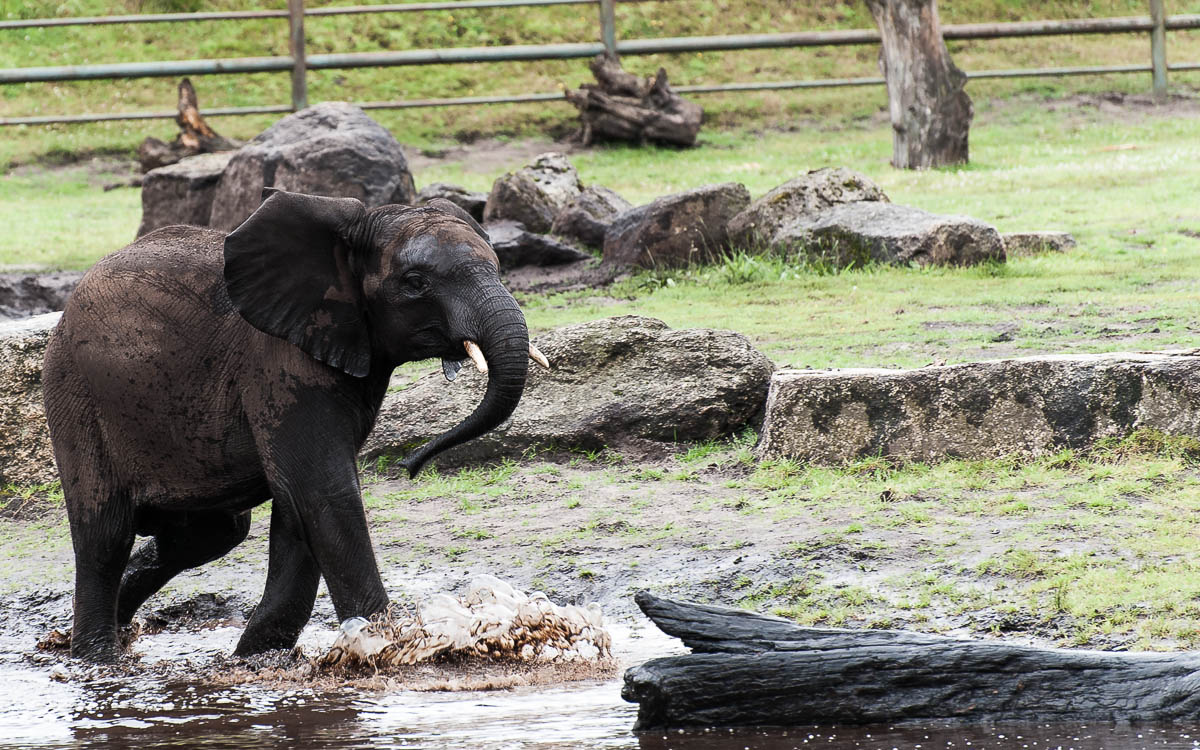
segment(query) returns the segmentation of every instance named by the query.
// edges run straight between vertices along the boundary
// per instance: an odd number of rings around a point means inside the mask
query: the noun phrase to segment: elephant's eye
[[[428,283],[426,279],[421,273],[411,272],[404,275],[401,279],[401,283],[404,289],[411,293],[418,294],[423,292],[427,289]]]

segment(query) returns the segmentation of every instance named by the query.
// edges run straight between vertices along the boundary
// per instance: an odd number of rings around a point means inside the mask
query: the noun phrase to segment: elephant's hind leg
[[[116,607],[121,576],[127,562],[134,538],[133,502],[128,492],[117,489],[102,433],[86,389],[60,350],[57,339],[52,339],[47,352],[43,378],[47,419],[61,480],[71,531],[75,560],[75,586],[74,615],[71,655],[97,661],[115,661],[120,653],[117,636]]]
[[[118,494],[69,486],[64,481],[64,494],[67,499],[75,558],[75,595],[71,655],[97,661],[115,661],[120,653],[117,634],[116,609],[121,576],[127,562],[134,538],[132,502]]]
[[[182,571],[200,566],[222,557],[246,538],[250,525],[250,512],[212,511],[180,513],[166,520],[153,536],[139,548],[130,559],[121,580],[116,620],[122,625],[128,624],[139,607],[150,597]]]

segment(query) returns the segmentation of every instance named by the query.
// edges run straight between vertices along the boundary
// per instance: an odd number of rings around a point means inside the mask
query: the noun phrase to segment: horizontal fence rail
[[[208,117],[289,112],[307,105],[305,70],[590,58],[606,52],[627,55],[880,44],[880,33],[874,29],[863,29],[616,40],[612,12],[615,0],[477,0],[315,8],[303,8],[300,0],[291,0],[292,10],[244,11],[162,14],[0,21],[0,34],[7,29],[99,24],[216,21],[273,18],[289,18],[292,35],[289,56],[97,64],[0,69],[0,84],[292,71],[293,105],[269,105],[204,109]],[[303,18],[354,14],[551,6],[558,5],[600,5],[601,41],[590,42],[450,48],[354,53],[303,54]],[[1151,64],[967,71],[968,79],[990,79],[1140,73],[1152,72],[1155,93],[1165,93],[1167,71],[1200,70],[1200,63],[1165,63],[1165,31],[1200,29],[1200,14],[1164,15],[1161,0],[1150,0],[1151,16],[943,25],[943,38],[950,41],[1088,34],[1150,33],[1152,50]],[[696,94],[884,85],[882,77],[848,78],[674,86],[678,92]],[[366,110],[566,101],[562,92],[532,94],[438,98],[357,103]],[[163,111],[0,118],[0,125],[33,125],[175,118],[176,113]]]

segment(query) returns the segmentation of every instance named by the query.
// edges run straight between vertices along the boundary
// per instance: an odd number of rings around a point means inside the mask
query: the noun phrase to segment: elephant
[[[179,572],[219,559],[248,536],[251,508],[271,500],[268,564],[264,591],[236,646],[236,656],[292,647],[311,616],[320,579],[324,576],[338,619],[379,614],[389,603],[371,547],[355,457],[376,419],[394,367],[405,362],[441,357],[448,379],[468,356],[489,376],[483,400],[465,419],[410,454],[403,464],[413,477],[433,455],[494,429],[511,416],[524,390],[530,357],[544,364],[544,357],[531,346],[523,313],[500,279],[498,260],[483,229],[463,210],[445,200],[422,207],[387,205],[368,210],[356,199],[301,195],[267,188],[260,207],[231,233],[184,225],[161,228],[97,262],[71,295],[46,351],[43,378],[46,414],[66,504],[76,564],[71,655],[95,661],[119,659],[118,633],[141,605]],[[150,537],[133,552],[135,536]]]

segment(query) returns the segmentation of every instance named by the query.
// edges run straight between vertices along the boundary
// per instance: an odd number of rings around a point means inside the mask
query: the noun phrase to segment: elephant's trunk
[[[490,431],[509,418],[519,403],[526,381],[530,352],[527,328],[524,317],[515,300],[502,286],[496,284],[477,291],[471,317],[477,319],[477,341],[488,364],[488,385],[483,399],[471,414],[452,428],[434,438],[411,454],[402,464],[413,478],[427,461],[435,455]]]

